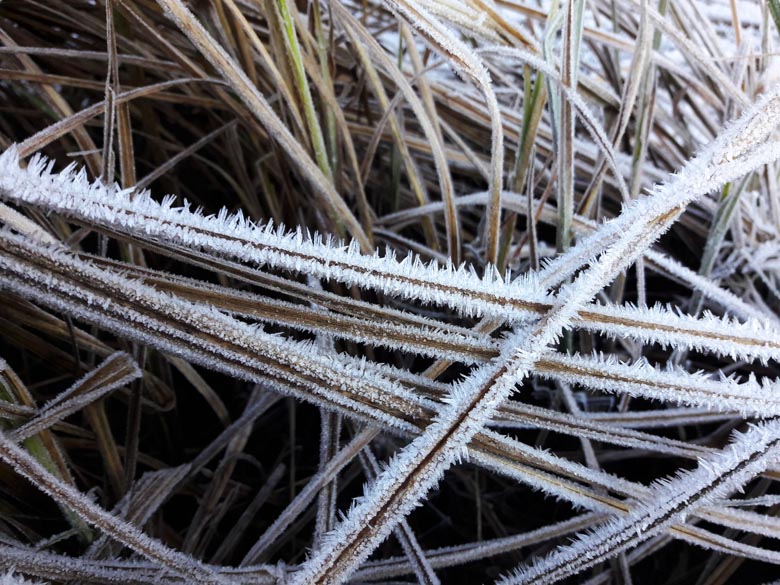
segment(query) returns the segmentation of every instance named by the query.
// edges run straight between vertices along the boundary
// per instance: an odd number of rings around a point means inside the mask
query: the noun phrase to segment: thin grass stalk
[[[557,249],[562,252],[570,248],[572,219],[574,208],[574,111],[562,88],[559,103],[561,110],[558,116],[560,125],[558,131],[553,135],[558,137],[557,149],[558,177],[557,203],[559,212],[559,221],[556,242]],[[579,57],[584,15],[584,0],[567,0],[563,29],[563,50],[561,58],[561,79],[563,88],[576,88],[579,65]]]
[[[295,26],[287,0],[277,0],[277,6],[284,32],[285,42],[288,50],[287,55],[290,60],[292,70],[294,75],[297,92],[302,104],[315,159],[321,171],[329,181],[333,184],[333,170],[330,164],[323,134],[306,75],[301,54],[301,48]]]

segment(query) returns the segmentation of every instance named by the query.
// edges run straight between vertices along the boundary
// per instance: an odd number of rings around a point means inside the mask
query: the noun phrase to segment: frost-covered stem
[[[505,281],[497,271],[489,268],[483,278],[467,267],[440,268],[434,264],[424,265],[418,257],[409,256],[400,261],[390,257],[361,255],[355,245],[343,246],[332,240],[297,232],[289,234],[271,224],[256,226],[241,215],[228,216],[225,209],[216,216],[204,217],[185,208],[173,208],[174,197],[167,197],[159,204],[146,193],[139,193],[130,198],[130,192],[89,182],[83,172],[75,173],[73,166],[58,174],[52,172],[53,166],[43,159],[33,158],[26,169],[20,169],[15,149],[8,149],[0,158],[0,196],[14,201],[43,207],[79,221],[146,238],[176,244],[279,269],[306,273],[310,276],[382,291],[386,294],[449,306],[467,314],[505,315],[508,303],[516,314],[523,315],[538,302],[549,301],[532,275],[521,277],[510,283]]]
[[[515,401],[512,401],[504,405],[489,424],[492,429],[512,429],[543,428],[574,437],[582,437],[608,444],[666,454],[685,458],[694,459],[707,452],[708,448],[655,434],[611,424],[597,420],[589,420],[586,413],[576,416],[549,409],[533,406]]]
[[[751,320],[769,321],[776,326],[780,323],[776,315],[757,309],[730,291],[715,284],[709,279],[703,277],[692,270],[684,266],[679,262],[659,252],[648,250],[645,255],[646,262],[667,273],[672,279],[676,279],[684,283],[692,289],[697,291],[703,296],[713,301],[727,312],[745,320]]]
[[[647,250],[644,258],[651,268],[700,292],[704,296],[718,305],[728,313],[743,319],[756,319],[763,322],[769,319],[776,325],[780,322],[777,317],[750,305],[729,290],[722,288],[671,258],[654,250]],[[504,207],[522,215],[541,213],[540,221],[551,223],[558,211],[547,203],[539,208],[538,204],[528,207],[527,196],[513,191],[505,191],[502,195],[502,203]],[[397,213],[389,214],[379,219],[380,223],[386,225],[403,220],[407,220],[440,211],[442,207],[442,203],[430,203],[424,207],[407,210]],[[577,214],[574,219],[573,229],[580,236],[588,234],[599,227],[599,223]],[[548,289],[569,278],[568,272],[562,279],[558,270],[548,270],[545,267],[539,277],[540,284]],[[456,201],[456,206],[485,205],[489,193],[482,191],[459,197]]]
[[[192,583],[192,581],[175,574],[168,573],[162,576],[159,565],[147,561],[120,559],[89,559],[82,557],[74,557],[38,550],[30,547],[1,544],[0,549],[0,568],[17,570],[25,574],[60,582],[75,580],[84,580],[89,583],[98,583],[115,584],[119,583],[143,585],[151,583],[167,584]],[[252,585],[276,585],[284,581],[284,568],[266,565],[253,567],[251,575],[244,575],[244,581],[250,576]],[[243,576],[236,570],[230,568],[214,567],[227,575],[235,574],[238,580]]]
[[[552,583],[582,571],[654,536],[703,506],[740,488],[763,471],[767,465],[780,460],[780,420],[774,419],[736,435],[732,444],[723,451],[701,459],[696,470],[682,472],[674,478],[658,482],[652,487],[650,496],[638,503],[631,513],[608,522],[569,545],[558,550],[528,566],[522,567],[513,575],[502,580],[501,585]]]
[[[20,442],[46,429],[76,411],[92,403],[108,393],[129,383],[142,375],[141,370],[128,354],[121,352],[116,352],[107,358],[96,368],[86,374],[66,391],[60,394],[46,404],[38,411],[37,415],[9,433],[9,437],[15,441]]]
[[[574,384],[581,384],[591,388],[613,393],[648,398],[666,402],[706,408],[712,411],[735,411],[747,417],[769,418],[780,415],[780,384],[776,379],[759,381],[752,375],[744,382],[740,383],[731,378],[706,376],[700,373],[690,373],[678,367],[671,367],[665,370],[652,366],[643,358],[632,364],[623,363],[614,358],[594,357],[548,353],[537,362],[536,373],[540,376]]]
[[[5,275],[1,286],[137,341],[241,378],[259,381],[266,376],[285,386],[284,380],[296,387],[301,386],[322,397],[328,396],[325,401],[353,417],[374,419],[385,407],[389,412],[399,407],[406,417],[428,412],[427,402],[412,395],[399,384],[381,377],[375,364],[352,359],[347,363],[337,356],[322,354],[309,344],[291,341],[269,334],[214,310],[161,293],[146,285],[95,267],[61,250],[46,246],[40,247],[6,232],[0,238],[0,267]],[[400,422],[406,432],[415,432],[416,426],[398,417],[389,417],[379,423],[392,426]]]
[[[338,583],[350,574],[384,539],[399,520],[406,516],[439,480],[447,468],[465,455],[467,445],[514,389],[516,383],[525,377],[546,348],[557,340],[559,335],[581,304],[589,299],[636,255],[642,252],[641,244],[647,239],[647,225],[639,221],[591,267],[562,292],[552,310],[534,326],[530,333],[523,331],[515,333],[506,340],[501,356],[494,363],[479,369],[464,382],[453,389],[447,403],[424,433],[399,453],[338,527],[324,539],[322,545],[293,577],[293,583]]]
[[[423,551],[433,568],[447,568],[481,560],[494,556],[534,545],[555,538],[559,538],[578,530],[586,528],[603,518],[603,514],[586,513],[575,517],[528,532],[500,538]],[[354,575],[355,581],[366,580],[364,581],[384,580],[412,573],[413,569],[408,561],[400,557],[395,557],[365,563]]]
[[[44,492],[58,503],[71,509],[81,518],[104,531],[133,550],[166,568],[186,578],[201,583],[232,583],[231,579],[221,576],[186,554],[170,549],[159,541],[151,538],[132,525],[104,510],[72,486],[58,479],[4,433],[0,430],[0,458],[33,484],[37,488]]]
[[[484,314],[514,323],[548,312],[553,300],[539,293],[540,289],[552,286],[562,273],[556,260],[543,273],[543,278],[523,277],[508,284],[496,272],[481,278],[466,270],[425,266],[411,256],[400,262],[392,258],[360,255],[353,249],[344,249],[306,237],[302,233],[284,234],[270,226],[256,227],[240,216],[228,217],[224,212],[215,217],[203,217],[184,208],[173,208],[170,197],[158,204],[146,192],[130,199],[128,192],[88,182],[84,175],[68,169],[58,174],[52,173],[52,164],[35,157],[25,169],[20,169],[15,151],[11,149],[0,155],[0,197],[58,212],[82,222],[127,235],[142,244],[159,241],[161,246],[188,246],[200,249],[218,258],[228,256],[287,270],[304,271],[313,276],[376,289],[388,294],[451,306],[464,314]],[[707,318],[699,321],[657,308],[647,310],[589,305],[574,318],[575,326],[612,335],[626,335],[646,343],[664,343],[700,348],[721,353],[760,358],[776,357],[780,344],[777,334],[765,326],[773,323],[753,321],[743,325]],[[395,326],[384,331],[387,335],[404,332]],[[616,234],[612,232],[598,244],[603,245]],[[354,331],[355,322],[343,325]],[[740,350],[731,349],[735,344],[743,346]]]
[[[380,314],[368,319],[312,308],[180,277],[160,276],[151,271],[132,270],[146,281],[156,287],[203,304],[211,305],[232,314],[350,340],[364,344],[386,347],[412,353],[470,363],[484,362],[498,354],[498,343],[489,336],[442,322],[402,313]],[[739,359],[780,359],[780,333],[755,319],[741,323],[732,319],[717,317],[707,312],[699,318],[678,314],[670,308],[657,307],[642,309],[626,306],[611,306],[588,305],[571,321],[575,326],[605,335],[629,338],[645,344],[657,344],[667,347],[691,349]],[[539,304],[539,310],[551,308],[552,304]],[[620,375],[635,378],[627,371]]]
[[[323,542],[293,578],[292,583],[338,583],[351,574],[386,537],[399,520],[406,516],[441,478],[445,470],[466,453],[466,446],[513,390],[516,383],[525,377],[550,344],[555,342],[577,311],[618,273],[629,265],[681,214],[687,203],[713,189],[715,183],[729,181],[728,174],[717,168],[728,153],[737,158],[768,135],[767,123],[761,123],[755,107],[746,118],[744,132],[755,134],[743,150],[739,144],[745,133],[736,136],[729,132],[698,158],[693,160],[675,179],[658,189],[655,194],[626,208],[620,218],[609,223],[620,225],[622,229],[609,249],[571,284],[563,289],[552,308],[531,330],[513,334],[504,343],[502,353],[495,363],[479,369],[462,384],[454,388],[448,402],[425,432],[399,453],[342,522]],[[780,108],[780,94],[774,92],[775,107]],[[772,159],[780,155],[776,148],[768,156]],[[615,228],[607,223],[603,229]]]
[[[439,585],[440,581],[434,571],[411,528],[406,520],[402,520],[394,530],[394,535],[401,545],[411,565],[420,585]],[[359,455],[364,472],[370,482],[375,481],[376,477],[380,472],[380,466],[369,444]]]
[[[426,320],[401,325],[378,318],[367,320],[275,300],[178,277],[172,282],[146,270],[136,272],[155,287],[198,302],[214,306],[232,314],[242,315],[314,332],[433,357],[475,363],[485,362],[498,355],[499,343],[487,336]],[[780,402],[777,398],[778,383],[774,380],[757,382],[752,376],[746,383],[689,373],[679,368],[664,371],[651,366],[644,359],[632,364],[595,356],[565,356],[550,352],[537,363],[537,373],[559,380],[617,393],[623,393],[720,410],[736,410],[747,416],[767,417],[780,415]],[[754,357],[780,357],[780,337],[769,330],[762,331],[754,320],[744,324],[707,315],[699,319],[679,315],[666,310],[654,309],[645,311],[600,307],[614,322],[611,327],[620,327],[620,336],[682,348],[691,348],[744,359]],[[601,333],[615,334],[608,328]],[[643,322],[636,321],[641,315]]]

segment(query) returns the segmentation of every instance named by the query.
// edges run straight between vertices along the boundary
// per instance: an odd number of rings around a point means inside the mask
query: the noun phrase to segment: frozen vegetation
[[[0,5],[0,399],[0,583],[459,583],[762,583],[780,574],[780,316],[780,59],[777,55],[780,0],[410,1],[166,0],[18,1]]]

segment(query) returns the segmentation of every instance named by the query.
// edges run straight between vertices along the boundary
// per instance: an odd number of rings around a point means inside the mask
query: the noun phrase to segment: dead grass
[[[762,582],[777,574],[777,520],[780,262],[778,1],[569,0],[542,6],[517,0],[342,2],[271,0],[127,0],[69,1],[4,0],[0,13],[0,318],[0,569],[57,583],[484,582],[506,576],[503,582],[694,583]]]

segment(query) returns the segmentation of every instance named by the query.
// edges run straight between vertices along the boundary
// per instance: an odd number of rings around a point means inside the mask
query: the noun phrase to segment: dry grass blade
[[[373,248],[358,221],[346,205],[343,199],[301,146],[284,126],[265,99],[251,83],[246,75],[222,48],[215,41],[180,0],[160,0],[159,3],[204,55],[228,82],[241,98],[250,110],[267,129],[269,133],[286,150],[316,191],[323,196],[339,221],[344,223],[353,237],[359,242],[364,251],[369,251]]]
[[[437,50],[443,54],[460,72],[476,82],[484,96],[490,114],[491,124],[490,181],[490,191],[491,195],[485,231],[486,235],[486,261],[493,264],[497,263],[500,230],[501,210],[501,194],[503,183],[504,149],[503,140],[503,127],[501,122],[500,109],[493,90],[488,72],[477,56],[463,43],[452,35],[421,6],[402,0],[387,0],[388,6],[407,21],[412,26]]]

